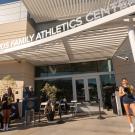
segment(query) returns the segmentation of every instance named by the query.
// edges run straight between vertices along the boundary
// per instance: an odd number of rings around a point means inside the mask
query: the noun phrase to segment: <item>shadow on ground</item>
[[[86,120],[91,119],[98,119],[99,115],[100,117],[99,113],[95,112],[94,112],[90,114],[86,113],[79,113],[75,116],[70,115],[72,114],[68,115],[64,115],[61,120],[59,117],[58,119],[57,117],[53,123],[48,123],[46,119],[44,118],[43,117],[39,123],[38,119],[36,119],[36,121],[34,125],[31,124],[33,123],[31,123],[26,126],[24,124],[22,120],[18,120],[12,123],[11,124],[9,129],[11,129],[8,131],[21,130],[26,130],[32,128],[40,127],[51,126],[56,125],[72,122],[81,121],[83,118],[83,120],[88,119]],[[106,119],[114,117],[118,117],[114,115],[111,116],[106,113],[102,111],[101,113],[101,117],[102,116]]]

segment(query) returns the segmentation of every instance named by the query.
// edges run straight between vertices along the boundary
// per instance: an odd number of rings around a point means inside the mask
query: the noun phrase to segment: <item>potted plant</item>
[[[58,91],[58,89],[53,85],[48,84],[50,83],[45,83],[44,87],[41,89],[41,92],[46,94],[46,95],[48,98],[47,104],[45,108],[45,110],[48,121],[53,121],[54,120],[55,110],[56,95]]]

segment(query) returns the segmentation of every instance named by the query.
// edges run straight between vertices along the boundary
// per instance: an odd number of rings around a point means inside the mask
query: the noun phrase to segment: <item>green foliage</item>
[[[11,87],[13,90],[14,93],[15,91],[14,90],[16,89],[17,85],[15,80],[14,79],[11,75],[7,75],[3,77],[1,81],[0,79],[0,95],[1,97],[6,87]]]
[[[41,89],[41,91],[46,93],[46,94],[50,100],[56,100],[56,97],[58,90],[54,85],[50,85],[49,83],[45,83],[44,87]]]

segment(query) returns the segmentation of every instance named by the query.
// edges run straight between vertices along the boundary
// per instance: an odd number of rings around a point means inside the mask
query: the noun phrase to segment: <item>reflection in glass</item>
[[[88,88],[90,101],[91,105],[94,104],[98,102],[98,98],[97,87],[96,79],[88,79]]]
[[[70,64],[65,64],[67,65],[58,65],[48,66],[48,76],[59,76],[72,74],[72,69]]]
[[[85,101],[85,93],[84,84],[84,80],[82,79],[78,80],[76,80],[76,88],[77,96],[77,100],[78,102]]]
[[[48,70],[47,66],[43,66],[39,67],[36,67],[35,70],[35,77],[43,77],[48,76]]]
[[[45,84],[46,83],[50,83],[48,84],[55,85],[59,90],[59,91],[57,95],[57,99],[60,100],[62,98],[66,98],[68,102],[69,101],[73,100],[73,96],[72,85],[72,78],[63,78],[59,79],[55,79],[45,80],[36,81],[35,84],[36,95],[40,95],[40,90],[42,89]]]
[[[38,77],[42,77],[59,76],[69,75],[76,74],[90,73],[103,72],[107,72],[111,70],[112,71],[113,67],[112,69],[112,64],[111,60],[109,65],[107,60],[103,60],[101,61],[93,61],[89,62],[75,63],[68,64],[54,65],[44,66],[40,66],[35,68],[35,76]]]
[[[108,110],[112,108],[111,97],[115,90],[116,86],[115,78],[114,74],[109,74],[107,75],[100,75],[101,84],[102,90],[102,94],[103,100],[104,108],[108,109]]]
[[[98,61],[98,71],[101,72],[108,72],[109,71],[108,66],[108,61],[106,60],[102,61]]]
[[[77,63],[71,64],[72,68],[73,74],[78,74],[87,73],[91,73],[98,72],[98,70],[97,61],[93,61],[89,62]]]

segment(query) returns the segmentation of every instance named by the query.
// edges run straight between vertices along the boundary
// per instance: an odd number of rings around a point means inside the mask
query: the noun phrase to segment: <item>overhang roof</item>
[[[58,34],[36,41],[9,49],[5,49],[4,51],[0,51],[1,57],[0,56],[0,61],[4,61],[4,58],[9,60],[13,59],[18,60],[25,60],[30,62],[34,64],[34,65],[53,64],[70,63],[86,61],[92,61],[96,60],[112,58],[112,57],[117,50],[127,37],[129,24],[123,21],[123,17],[128,17],[127,15],[131,14],[135,12],[135,6],[133,6],[104,17],[94,21],[88,23]]]
[[[128,26],[123,24],[123,25],[118,22],[112,22],[116,24],[114,25],[113,25],[109,23],[103,26],[98,27],[92,30],[86,30],[63,38],[45,43],[39,43],[33,46],[15,51],[8,52],[7,55],[5,53],[1,54],[0,61],[7,60],[12,60],[12,59],[20,61],[21,60],[25,60],[35,65],[52,64],[72,63],[76,62],[91,61],[112,58],[114,54],[127,37],[128,33]]]
[[[30,14],[35,21],[36,23],[48,21],[57,20],[64,20],[70,18],[72,18],[78,16],[82,16],[89,12],[90,11],[92,11],[96,9],[102,8],[106,8],[113,0],[22,0],[27,8]]]

